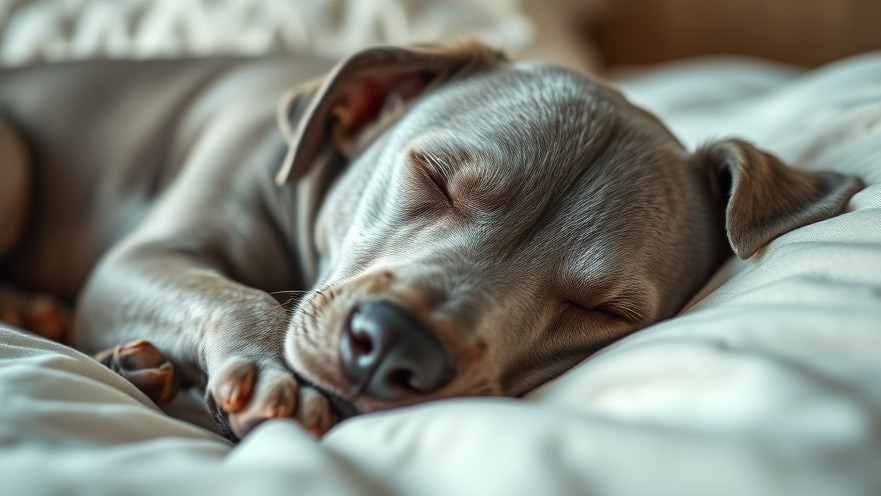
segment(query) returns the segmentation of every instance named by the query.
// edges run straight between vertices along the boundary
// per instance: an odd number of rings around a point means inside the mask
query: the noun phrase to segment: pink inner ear
[[[416,73],[369,75],[363,76],[346,88],[338,103],[332,108],[332,113],[341,136],[351,136],[378,118],[380,113],[389,97],[395,94],[406,102],[421,93],[431,81],[430,74],[418,72]]]

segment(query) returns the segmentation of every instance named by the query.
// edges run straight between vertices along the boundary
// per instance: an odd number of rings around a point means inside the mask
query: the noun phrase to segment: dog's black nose
[[[391,303],[382,301],[364,302],[356,307],[350,319],[343,329],[340,342],[341,359],[348,378],[368,395],[381,400],[396,400],[407,396],[429,394],[439,389],[449,381],[454,371],[452,361],[436,338],[411,319],[403,310]]]

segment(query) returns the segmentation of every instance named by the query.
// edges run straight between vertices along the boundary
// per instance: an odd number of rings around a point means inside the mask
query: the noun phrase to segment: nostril
[[[397,369],[389,372],[386,377],[386,381],[389,385],[398,387],[412,391],[419,391],[413,384],[413,373],[411,370],[401,369]]]
[[[373,341],[368,334],[363,332],[351,331],[351,343],[353,354],[361,356],[368,355],[373,351],[374,347]]]

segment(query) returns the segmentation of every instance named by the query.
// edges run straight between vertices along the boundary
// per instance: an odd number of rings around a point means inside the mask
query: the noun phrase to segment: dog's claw
[[[237,413],[244,409],[250,402],[253,391],[254,385],[257,379],[257,369],[255,364],[250,362],[240,362],[234,364],[227,369],[219,383],[216,389],[216,396],[222,409],[229,413]]]
[[[147,340],[138,340],[133,342],[111,348],[96,355],[95,359],[128,380],[153,401],[158,404],[167,403],[172,400],[179,390],[179,383],[174,366]]]

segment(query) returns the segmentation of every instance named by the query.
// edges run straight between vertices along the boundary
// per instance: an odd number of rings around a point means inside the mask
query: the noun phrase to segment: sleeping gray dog
[[[318,435],[350,415],[454,396],[524,394],[617,339],[676,313],[732,251],[745,259],[779,234],[838,214],[862,184],[856,177],[793,170],[772,156],[736,139],[713,142],[690,154],[656,118],[631,104],[612,88],[558,67],[510,63],[499,53],[472,41],[440,46],[380,47],[358,53],[329,70],[322,62],[295,56],[232,60],[71,63],[7,70],[0,77],[0,100],[6,124],[0,129],[0,189],[4,291],[1,305],[6,319],[57,337],[64,326],[63,302],[78,300],[71,342],[113,367],[158,401],[167,401],[179,383],[204,386],[208,405],[218,420],[239,438],[263,420],[290,416]]]

